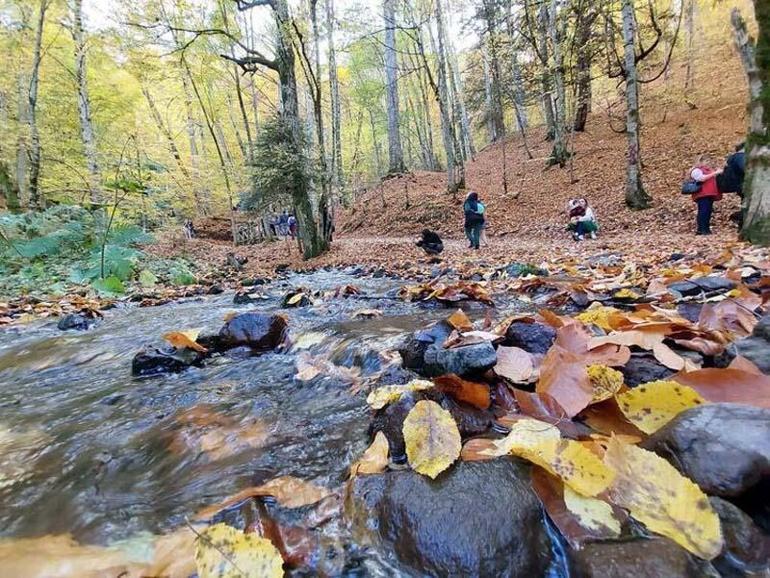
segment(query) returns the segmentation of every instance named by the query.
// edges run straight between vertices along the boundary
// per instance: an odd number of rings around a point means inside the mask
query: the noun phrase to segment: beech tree
[[[383,12],[385,28],[385,58],[386,92],[388,123],[389,174],[396,174],[404,172],[405,168],[400,131],[399,97],[398,90],[398,63],[396,51],[396,21],[395,0],[383,0]]]

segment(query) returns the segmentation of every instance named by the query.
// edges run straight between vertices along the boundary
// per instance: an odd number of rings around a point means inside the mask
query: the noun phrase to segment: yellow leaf
[[[486,452],[487,455],[503,456],[510,453],[516,455],[544,468],[550,473],[562,479],[564,483],[579,493],[586,496],[595,496],[605,490],[613,480],[614,474],[595,454],[577,441],[562,439],[559,430],[555,426],[530,418],[525,418],[515,422],[506,438],[495,442],[495,450]]]
[[[417,403],[412,409],[405,420],[402,429],[406,446],[407,457],[410,465],[417,472],[435,479],[441,472],[445,470],[459,457],[461,450],[461,438],[457,425],[449,412],[443,409],[433,401],[424,400]]]
[[[369,446],[360,459],[351,466],[351,477],[364,474],[374,474],[384,472],[388,465],[389,443],[383,432],[378,431],[371,445]]]
[[[619,520],[615,517],[611,506],[604,501],[594,498],[584,496],[572,490],[569,486],[565,485],[563,495],[566,508],[577,518],[579,523],[585,528],[592,531],[597,532],[601,531],[603,535],[618,537],[621,532],[621,525]]]
[[[597,403],[611,398],[620,390],[624,382],[624,378],[621,372],[606,366],[600,365],[592,365],[587,368],[587,372],[590,380],[593,391],[592,403]]]
[[[602,306],[596,303],[574,318],[588,325],[593,324],[607,331],[611,331],[615,328],[613,325],[615,320],[623,315],[621,311],[612,307]]]
[[[652,434],[665,425],[684,410],[700,405],[707,402],[694,389],[673,381],[655,381],[641,385],[622,394],[616,396],[617,404],[627,419],[645,433]]]
[[[287,300],[287,305],[290,306],[296,305],[302,301],[302,299],[306,296],[303,292],[299,292],[294,295]]]
[[[196,342],[196,340],[200,332],[200,329],[192,329],[194,330],[182,331],[177,331],[166,333],[162,337],[177,349],[191,349],[205,354],[208,350]]]
[[[368,395],[367,402],[372,409],[378,410],[390,404],[399,400],[404,393],[411,392],[415,392],[430,389],[435,385],[432,382],[424,380],[415,380],[405,385],[394,385],[377,388]]]
[[[242,578],[246,577],[263,578],[283,578],[283,561],[277,548],[268,540],[253,533],[246,534],[221,522],[202,531],[197,541],[195,558],[200,578]]]
[[[624,444],[612,438],[605,453],[604,462],[616,471],[616,478],[609,490],[613,503],[629,510],[633,517],[646,525],[648,529],[669,538],[697,556],[709,560],[719,555],[722,549],[722,536],[719,518],[712,508],[707,497],[694,482],[684,477],[664,459],[650,452],[633,445]]]
[[[469,331],[473,330],[473,324],[467,316],[464,311],[458,308],[446,321],[455,329],[462,332]]]
[[[641,296],[632,290],[627,288],[624,288],[614,293],[613,297],[616,299],[639,299]]]

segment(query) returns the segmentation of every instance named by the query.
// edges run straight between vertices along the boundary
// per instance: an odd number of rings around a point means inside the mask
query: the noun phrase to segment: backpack
[[[694,180],[695,179],[687,179],[683,184],[681,189],[681,193],[686,195],[690,195],[695,194],[701,191],[702,187],[702,183]]]

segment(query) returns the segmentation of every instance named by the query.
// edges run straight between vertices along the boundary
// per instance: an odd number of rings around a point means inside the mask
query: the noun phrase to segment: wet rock
[[[210,286],[207,292],[210,295],[218,295],[223,293],[224,291],[223,287],[220,285],[216,284]]]
[[[277,348],[284,340],[287,329],[287,323],[285,318],[277,315],[271,315],[259,312],[247,312],[235,316],[228,321],[219,332],[219,336],[227,347],[247,346],[254,350],[269,350]]]
[[[295,308],[306,307],[312,305],[312,301],[309,295],[302,292],[292,291],[283,296],[282,303],[282,308]]]
[[[390,450],[391,459],[396,463],[406,463],[406,449],[402,430],[404,421],[409,413],[418,400],[412,395],[406,394],[398,401],[387,406],[377,412],[369,427],[369,435],[373,438],[376,433],[380,431],[384,434],[388,441]]]
[[[643,383],[647,383],[652,381],[669,379],[675,372],[662,365],[651,355],[634,353],[627,364],[623,367],[620,370],[624,377],[625,384],[630,387],[635,387]]]
[[[687,303],[682,303],[677,306],[677,312],[683,317],[693,323],[697,323],[699,320],[700,314],[703,307],[703,303],[685,302]]]
[[[571,575],[575,578],[703,578],[707,576],[719,576],[710,564],[696,559],[685,550],[671,541],[661,538],[635,539],[627,541],[588,543],[579,551],[570,550]]]
[[[724,277],[714,276],[708,276],[690,280],[695,284],[703,291],[707,293],[716,292],[725,292],[735,288],[736,283],[731,280]]]
[[[354,478],[346,512],[359,539],[372,542],[394,557],[414,575],[429,576],[544,576],[551,557],[550,543],[543,523],[540,505],[530,486],[528,465],[515,459],[500,459],[487,462],[458,462],[435,481],[410,471],[390,472],[381,475],[365,476]]]
[[[765,315],[755,327],[751,336],[734,343],[735,352],[751,361],[764,373],[770,374],[770,315]]]
[[[452,331],[451,326],[442,321],[422,331],[418,331],[409,338],[398,351],[402,357],[404,367],[426,377],[434,377],[451,373],[464,376],[482,373],[493,367],[497,361],[496,352],[492,344],[488,342],[450,349],[443,349],[443,343]]]
[[[516,278],[530,275],[543,276],[549,274],[545,270],[530,264],[524,263],[512,263],[501,269],[511,278]]]
[[[65,316],[60,319],[57,325],[57,328],[62,331],[75,330],[83,331],[88,329],[97,322],[98,317],[94,315],[90,315],[86,313],[73,313]]]
[[[763,534],[748,515],[731,503],[717,497],[711,497],[710,502],[720,519],[724,541],[724,549],[718,558],[714,560],[714,565],[724,578],[738,578],[745,575],[770,577],[770,537]]]
[[[666,458],[685,475],[698,484],[706,493],[721,496],[738,496],[770,476],[770,410],[732,403],[716,403],[701,406],[685,411],[646,441],[645,446]]]
[[[132,375],[137,376],[151,376],[169,373],[179,373],[194,365],[199,365],[202,360],[203,356],[195,351],[187,350],[178,351],[172,349],[168,351],[152,348],[145,348],[136,354],[132,361]]]
[[[696,284],[692,282],[688,281],[681,281],[679,282],[675,282],[668,285],[669,291],[675,292],[680,294],[684,297],[689,296],[693,296],[697,295],[701,293],[701,288]]]
[[[529,323],[517,321],[511,324],[506,332],[505,340],[502,345],[518,347],[530,353],[537,354],[545,354],[553,344],[556,336],[556,331],[550,326],[540,323]]]
[[[233,300],[233,304],[238,305],[249,304],[253,304],[262,301],[262,297],[260,293],[253,292],[249,291],[239,291],[234,294]]]
[[[261,286],[269,283],[269,280],[265,278],[248,278],[241,281],[241,285],[245,287]]]

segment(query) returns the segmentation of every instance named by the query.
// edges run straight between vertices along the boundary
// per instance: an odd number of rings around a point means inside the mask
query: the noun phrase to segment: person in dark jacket
[[[416,244],[417,246],[422,248],[428,255],[438,255],[443,252],[444,247],[441,237],[436,233],[428,229],[424,229],[422,232],[422,237]]]
[[[469,241],[469,248],[480,250],[480,236],[485,222],[484,211],[484,206],[480,201],[477,192],[470,192],[467,197],[463,205],[465,224],[465,233]]]

